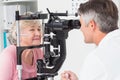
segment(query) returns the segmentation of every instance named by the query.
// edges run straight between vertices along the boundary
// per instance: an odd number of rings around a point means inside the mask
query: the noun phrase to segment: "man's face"
[[[81,15],[80,18],[81,28],[80,28],[84,36],[84,42],[87,43],[93,43],[93,30],[92,30],[90,22],[87,24],[85,22],[82,17]]]

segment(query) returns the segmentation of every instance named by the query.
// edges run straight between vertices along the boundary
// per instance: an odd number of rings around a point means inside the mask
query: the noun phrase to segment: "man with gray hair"
[[[78,10],[78,14],[80,15],[81,31],[83,32],[84,38],[85,43],[93,43],[97,45],[96,49],[87,56],[85,60],[82,68],[81,68],[79,80],[120,80],[120,43],[120,31],[118,28],[118,10],[115,4],[112,0],[89,0],[88,2],[81,4]],[[61,80],[78,80],[78,78],[74,72],[68,70],[61,74]]]

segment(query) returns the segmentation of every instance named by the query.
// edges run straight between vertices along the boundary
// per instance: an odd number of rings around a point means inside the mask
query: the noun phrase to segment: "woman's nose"
[[[40,35],[40,31],[38,30],[36,30],[35,33],[35,35]]]

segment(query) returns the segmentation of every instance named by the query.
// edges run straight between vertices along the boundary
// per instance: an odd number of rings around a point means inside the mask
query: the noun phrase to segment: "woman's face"
[[[25,26],[23,30],[21,30],[21,34],[20,39],[21,46],[26,46],[39,45],[41,42],[41,35],[42,37],[41,31],[41,27],[39,23],[32,23],[34,24],[30,23],[32,24],[28,26]]]

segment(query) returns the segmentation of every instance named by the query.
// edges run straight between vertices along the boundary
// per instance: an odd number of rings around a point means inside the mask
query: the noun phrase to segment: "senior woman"
[[[0,55],[0,80],[18,80],[18,73],[16,67],[17,63],[16,46],[16,25],[13,25],[13,26],[10,31],[8,37],[11,44],[11,45],[5,48]],[[41,29],[42,31],[41,27],[42,27],[39,20],[22,20],[18,21],[20,22],[20,46],[27,46],[38,45],[42,42],[41,41],[42,34]],[[41,49],[39,48],[33,48],[35,49],[30,49],[23,51],[22,56],[21,54],[22,62],[22,68],[23,66],[22,73],[22,80],[34,77],[38,76],[37,75],[37,70],[36,63],[37,59],[43,59],[43,53]]]

